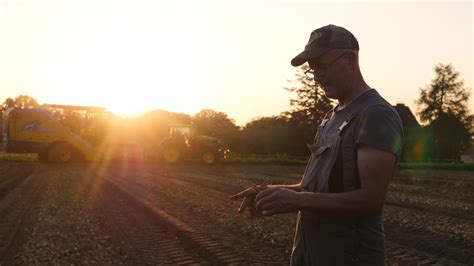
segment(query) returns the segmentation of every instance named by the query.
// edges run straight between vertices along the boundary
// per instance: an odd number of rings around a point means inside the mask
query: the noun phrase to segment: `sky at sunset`
[[[227,113],[240,126],[256,117],[277,115],[290,109],[289,100],[292,95],[284,89],[295,76],[295,69],[290,64],[290,59],[303,50],[312,30],[330,24],[342,26],[353,32],[360,44],[360,66],[366,82],[379,91],[391,104],[404,103],[416,112],[415,100],[419,97],[419,89],[428,85],[434,77],[433,67],[438,63],[452,64],[464,80],[465,87],[472,88],[473,70],[473,2],[407,1],[373,1],[355,2],[349,1],[229,0],[201,1],[103,0],[0,0],[0,100],[24,94],[30,95],[42,103],[102,106],[115,113],[128,116],[155,109],[194,114],[205,108]],[[469,108],[474,111],[474,95],[469,101]]]

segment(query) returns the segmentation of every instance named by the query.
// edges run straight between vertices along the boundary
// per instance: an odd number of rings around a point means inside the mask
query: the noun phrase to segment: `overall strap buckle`
[[[350,120],[347,120],[343,121],[343,123],[338,127],[338,131],[341,132],[342,132],[343,129],[348,125]]]

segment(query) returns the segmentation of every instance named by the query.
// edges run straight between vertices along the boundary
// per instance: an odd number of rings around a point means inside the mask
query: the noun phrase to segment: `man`
[[[254,207],[264,215],[270,215],[298,211],[297,225],[291,260],[292,265],[385,265],[385,239],[382,221],[383,206],[390,178],[393,176],[401,151],[403,136],[401,121],[396,111],[373,89],[365,83],[359,68],[358,56],[359,44],[354,35],[344,28],[329,24],[312,32],[304,51],[291,60],[293,67],[308,63],[315,81],[324,91],[327,97],[337,99],[338,104],[323,120],[319,126],[313,144],[308,145],[311,155],[301,182],[294,185],[274,185],[262,187],[254,186],[235,195],[230,199],[243,199],[239,212]]]

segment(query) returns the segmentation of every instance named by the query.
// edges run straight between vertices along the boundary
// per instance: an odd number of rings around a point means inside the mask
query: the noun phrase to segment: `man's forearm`
[[[276,187],[288,189],[299,192],[301,191],[301,184],[299,183],[297,184],[293,184],[289,185],[285,184],[275,185],[267,185],[267,187]]]
[[[298,205],[300,210],[305,210],[334,215],[365,215],[379,212],[383,206],[383,200],[381,203],[379,199],[372,198],[361,190],[356,190],[356,191],[340,193],[324,193],[302,192],[299,193],[299,201]]]

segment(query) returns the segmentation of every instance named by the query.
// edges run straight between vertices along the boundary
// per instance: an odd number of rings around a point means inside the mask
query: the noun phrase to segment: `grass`
[[[265,155],[253,154],[233,154],[228,157],[220,161],[223,163],[247,164],[266,164],[287,165],[306,165],[309,157],[300,157],[290,156],[286,154]]]
[[[428,170],[426,169],[435,170],[455,170],[470,171],[474,171],[474,164],[472,163],[461,163],[457,162],[449,163],[425,162],[401,162],[403,163],[399,163],[399,167],[403,169],[421,169]]]
[[[292,156],[285,154],[264,155],[254,154],[232,154],[228,157],[221,160],[221,163],[228,164],[261,164],[284,165],[306,165],[309,157],[301,156]],[[402,169],[444,170],[474,171],[474,163],[468,163],[452,162],[448,163],[434,162],[401,162],[398,166]],[[36,154],[13,154],[2,152],[0,152],[0,161],[36,161],[37,159]]]
[[[0,161],[24,161],[26,162],[37,161],[37,157],[36,154],[26,153],[28,154],[22,154],[10,153],[0,152]]]
[[[252,154],[231,154],[230,156],[222,160],[223,163],[246,164],[263,164],[286,165],[305,165],[308,161],[309,157],[300,156],[298,157],[285,154],[266,155]],[[428,170],[426,169],[439,170],[453,170],[474,171],[474,164],[472,163],[448,162],[450,163],[434,162],[401,162],[398,166],[402,169],[421,169]]]

